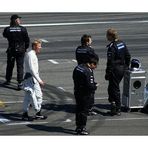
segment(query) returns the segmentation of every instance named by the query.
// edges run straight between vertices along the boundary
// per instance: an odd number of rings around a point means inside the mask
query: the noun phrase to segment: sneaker
[[[41,111],[40,111],[36,113],[35,118],[36,119],[44,120],[47,119],[47,116],[41,115]]]
[[[6,85],[10,85],[10,81],[6,81],[2,84]]]
[[[86,129],[82,129],[82,132],[81,130],[80,135],[89,135],[88,131]]]
[[[27,115],[29,114],[26,112],[24,112],[22,116],[22,120],[25,121],[33,121],[33,118]]]
[[[87,132],[86,128],[76,128],[76,130],[75,130],[77,135],[89,135],[88,130]]]

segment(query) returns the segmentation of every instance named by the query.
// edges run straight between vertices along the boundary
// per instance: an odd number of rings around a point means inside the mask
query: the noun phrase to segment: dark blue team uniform
[[[121,81],[124,75],[124,70],[128,68],[130,63],[130,59],[131,57],[129,52],[124,42],[118,40],[118,41],[111,42],[107,47],[108,48],[107,55],[107,63],[105,79],[108,80],[109,80],[108,92],[109,96],[109,102],[115,102],[117,109],[119,109],[121,108],[120,95],[120,91],[119,84]]]
[[[76,101],[76,126],[80,128],[82,128],[86,126],[88,112],[89,112],[90,105],[92,101],[93,99],[94,101],[94,95],[96,88],[97,90],[96,84],[94,80],[94,77],[93,70],[87,67],[86,64],[81,64],[77,66],[76,67],[73,72],[74,89],[74,93]]]
[[[78,66],[80,64],[87,63],[90,59],[95,57],[96,59],[98,56],[95,52],[93,48],[90,46],[78,46],[75,52],[76,59],[78,63]]]

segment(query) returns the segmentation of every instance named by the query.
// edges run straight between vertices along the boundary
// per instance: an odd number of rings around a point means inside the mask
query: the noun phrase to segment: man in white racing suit
[[[42,93],[41,86],[44,86],[45,83],[42,80],[39,75],[39,68],[37,54],[39,54],[41,49],[41,44],[42,44],[40,40],[36,40],[32,42],[32,50],[30,50],[25,54],[24,65],[24,70],[25,74],[24,77],[23,88],[25,92],[24,100],[23,105],[23,111],[24,111],[22,116],[22,120],[26,120],[41,119],[45,119],[48,117],[41,115],[41,110],[43,94]],[[30,104],[32,104],[36,112],[35,118],[30,117],[28,114]]]

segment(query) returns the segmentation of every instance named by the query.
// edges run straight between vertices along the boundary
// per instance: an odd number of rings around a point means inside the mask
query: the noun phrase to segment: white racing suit
[[[42,98],[42,92],[40,86],[38,82],[34,83],[32,76],[31,78],[29,78],[25,80],[24,80],[23,84],[23,88],[25,92],[25,95],[23,104],[23,108],[24,112],[28,112],[29,108],[29,105],[32,104],[37,112],[39,112],[41,110]]]
[[[41,110],[42,100],[43,97],[40,85],[39,83],[41,80],[39,76],[39,71],[38,73],[39,68],[38,63],[38,59],[34,50],[31,50],[27,52],[25,56],[24,63],[24,67],[25,75],[27,74],[31,75],[27,78],[24,78],[23,85],[23,89],[25,92],[24,100],[23,104],[23,108],[24,112],[28,112],[29,108],[30,103],[31,104],[33,105],[35,110],[38,112]]]

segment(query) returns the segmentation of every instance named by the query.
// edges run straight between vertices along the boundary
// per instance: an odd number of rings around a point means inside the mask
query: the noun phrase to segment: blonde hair
[[[42,41],[39,39],[35,39],[32,43],[32,48],[38,44],[42,44]]]
[[[111,36],[112,38],[112,39],[116,40],[114,39],[119,39],[118,34],[116,30],[112,28],[111,28],[107,30],[107,36]]]

